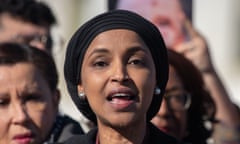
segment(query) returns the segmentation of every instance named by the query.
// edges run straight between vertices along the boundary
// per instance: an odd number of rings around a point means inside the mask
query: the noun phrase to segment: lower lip
[[[133,100],[129,100],[117,99],[112,99],[114,100],[110,101],[111,105],[114,109],[121,110],[125,109],[130,107],[134,102]]]
[[[29,144],[31,142],[32,138],[28,137],[25,137],[21,138],[15,138],[14,141],[18,144]]]
[[[159,129],[166,133],[169,133],[171,131],[167,128],[161,128]]]

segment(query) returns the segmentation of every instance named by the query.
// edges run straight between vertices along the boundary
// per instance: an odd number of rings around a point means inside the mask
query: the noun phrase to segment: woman
[[[65,73],[65,77],[70,94],[78,109],[88,118],[96,123],[98,129],[91,130],[87,135],[77,136],[70,139],[65,143],[80,144],[93,144],[98,143],[105,144],[109,143],[114,144],[128,143],[135,144],[152,144],[167,143],[172,144],[177,143],[175,139],[163,133],[155,127],[149,122],[158,111],[168,77],[168,67],[166,47],[158,30],[155,26],[140,16],[131,12],[120,10],[115,10],[97,16],[87,22],[82,26],[78,30],[71,39],[68,45],[64,67]]]
[[[46,144],[54,142],[59,142],[63,141],[73,134],[79,134],[84,133],[77,122],[66,116],[58,114],[58,107],[60,96],[57,86],[58,78],[57,71],[52,57],[48,54],[36,48],[23,45],[8,43],[2,43],[0,46],[0,143],[3,144]]]
[[[196,144],[203,144],[207,143],[207,139],[211,136],[211,131],[205,128],[204,124],[205,118],[212,119],[215,112],[215,106],[211,98],[205,89],[203,80],[201,74],[193,64],[182,55],[171,50],[168,50],[169,65],[169,79],[166,88],[166,92],[164,96],[164,99],[158,113],[152,120],[153,124],[157,126],[158,128],[175,137],[179,140],[189,143]]]

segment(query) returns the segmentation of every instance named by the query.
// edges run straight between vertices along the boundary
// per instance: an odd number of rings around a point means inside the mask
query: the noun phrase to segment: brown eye
[[[143,65],[143,62],[140,60],[138,59],[137,59],[130,61],[129,64],[136,65]]]
[[[146,65],[146,59],[144,57],[140,56],[135,56],[131,58],[130,57],[128,64],[141,67]]]
[[[8,105],[10,101],[11,100],[5,99],[0,99],[0,107],[3,107]]]
[[[97,67],[104,67],[108,65],[106,62],[102,61],[98,61],[94,63],[94,66]]]

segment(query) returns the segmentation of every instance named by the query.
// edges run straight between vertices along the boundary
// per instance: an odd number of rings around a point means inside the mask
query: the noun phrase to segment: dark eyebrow
[[[134,46],[130,48],[127,50],[127,53],[131,54],[138,51],[142,51],[146,53],[150,53],[149,54],[151,53],[146,50],[148,49],[140,46]],[[89,57],[96,53],[109,53],[109,50],[105,48],[98,48],[94,49],[94,50],[90,52]]]
[[[96,53],[110,53],[108,52],[110,51],[105,48],[96,48],[98,49],[94,49],[94,50],[90,52],[89,57]]]
[[[136,46],[137,47],[133,47],[129,49],[128,49],[127,53],[133,53],[139,51],[144,51],[146,53],[150,53],[147,51],[148,50],[142,47]]]

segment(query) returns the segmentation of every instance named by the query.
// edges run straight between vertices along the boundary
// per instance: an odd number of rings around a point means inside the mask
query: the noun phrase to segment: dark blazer
[[[149,144],[178,144],[177,140],[174,138],[164,133],[154,126],[153,124],[149,123],[149,140],[150,140]],[[80,135],[74,136],[69,139],[62,144],[96,144],[96,140],[97,130],[98,132],[97,128],[95,128],[88,133],[84,135]]]

